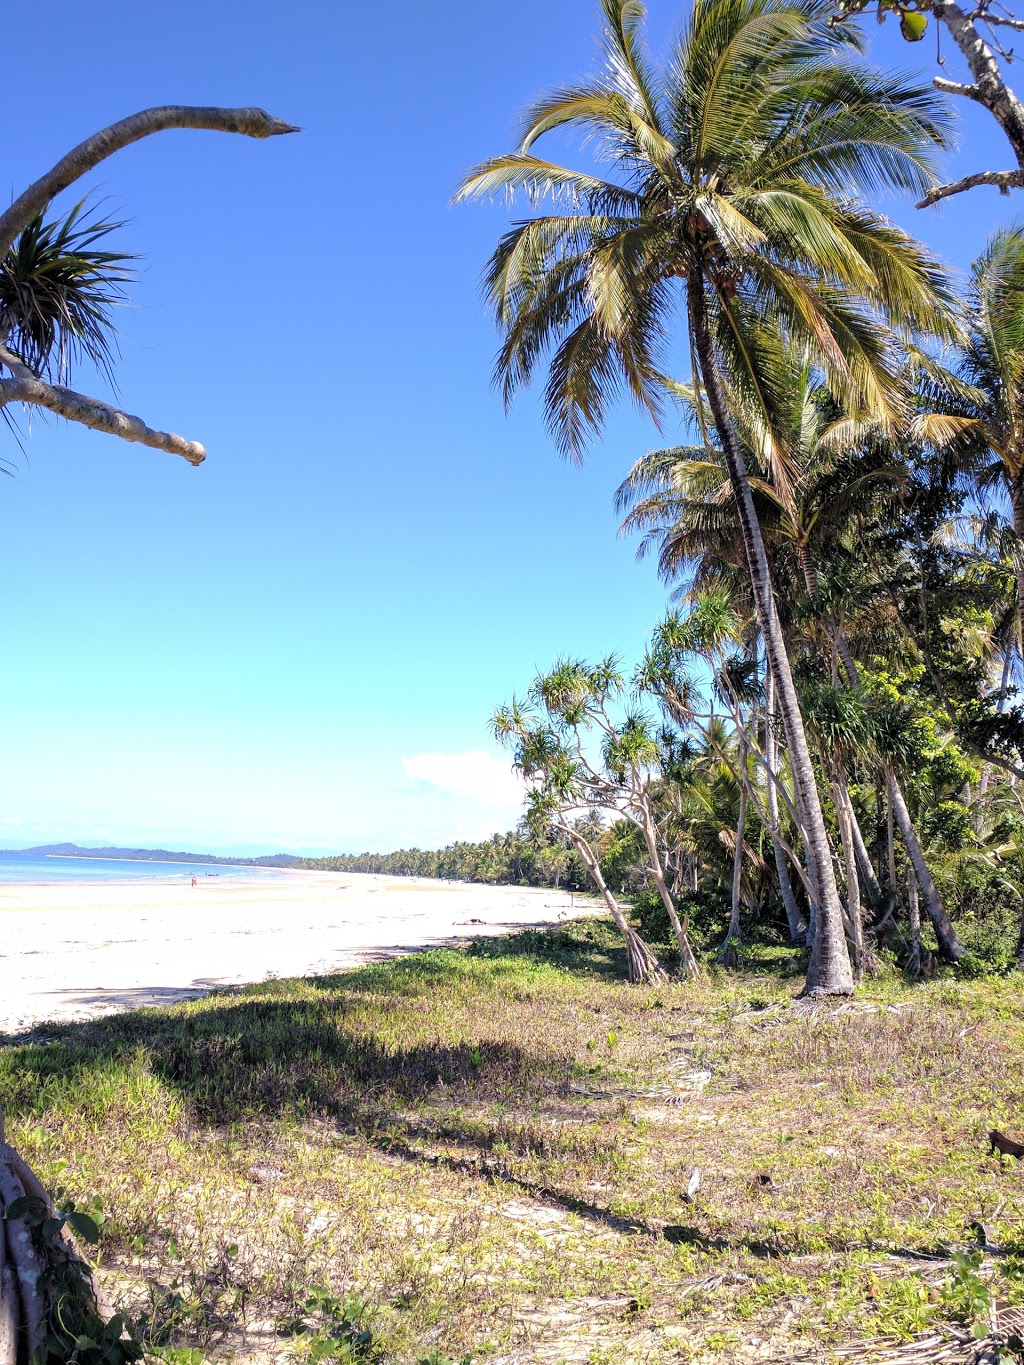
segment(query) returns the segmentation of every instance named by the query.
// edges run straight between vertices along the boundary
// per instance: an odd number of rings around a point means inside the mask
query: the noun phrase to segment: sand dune
[[[295,871],[253,880],[201,877],[195,889],[185,884],[88,883],[0,886],[0,1032],[13,1033],[43,1021],[80,1019],[136,1006],[166,1003],[222,985],[261,981],[268,977],[316,974],[474,936],[495,935],[592,911],[592,906],[548,889],[496,887],[370,875]]]

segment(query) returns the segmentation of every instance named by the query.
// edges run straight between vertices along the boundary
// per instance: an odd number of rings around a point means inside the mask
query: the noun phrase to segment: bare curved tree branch
[[[1018,170],[979,172],[952,183],[936,187],[928,192],[922,200],[917,203],[916,207],[921,208],[927,207],[943,199],[979,186],[996,186],[1004,195],[1011,188],[1024,186],[1024,170]]]
[[[954,94],[980,102],[982,95],[981,88],[975,84],[967,84],[950,80],[943,77],[934,77],[933,82],[934,87],[945,93]]]
[[[0,217],[0,258],[4,255],[24,228],[54,197],[115,152],[153,133],[174,128],[202,129],[240,134],[259,139],[299,131],[297,127],[275,118],[258,108],[229,108],[168,105],[138,112],[103,129],[76,146],[19,196]]]
[[[0,342],[0,365],[8,369],[13,377],[0,380],[0,408],[10,402],[20,402],[41,407],[91,428],[182,457],[195,467],[206,459],[206,449],[198,442],[189,441],[176,434],[152,429],[141,418],[126,413],[101,400],[41,380],[9,349]]]
[[[987,6],[973,11],[970,16],[971,19],[982,19],[987,25],[1007,27],[1016,32],[1024,32],[1024,21],[1009,15],[994,14]]]

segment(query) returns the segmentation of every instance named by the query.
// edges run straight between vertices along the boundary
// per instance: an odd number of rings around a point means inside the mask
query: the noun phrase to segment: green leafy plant
[[[982,1251],[970,1252],[955,1252],[948,1282],[942,1294],[943,1302],[963,1321],[969,1324],[973,1335],[980,1340],[990,1333],[990,1312],[993,1302],[992,1290],[979,1273],[984,1259]]]
[[[43,1269],[37,1282],[40,1295],[49,1308],[46,1318],[46,1334],[35,1356],[34,1365],[124,1365],[142,1359],[145,1349],[127,1334],[125,1318],[118,1313],[105,1322],[100,1312],[90,1269],[64,1237],[65,1227],[92,1245],[99,1240],[102,1219],[101,1202],[94,1199],[85,1211],[66,1198],[65,1190],[57,1188],[55,1211],[42,1199],[32,1194],[13,1200],[6,1210],[5,1221],[21,1219],[28,1229]]]
[[[384,1353],[367,1324],[371,1311],[369,1305],[353,1294],[339,1299],[324,1288],[314,1287],[308,1293],[303,1305],[304,1312],[317,1320],[317,1328],[307,1340],[307,1361],[312,1365],[325,1361],[382,1362]],[[301,1319],[295,1325],[301,1329],[308,1325]]]

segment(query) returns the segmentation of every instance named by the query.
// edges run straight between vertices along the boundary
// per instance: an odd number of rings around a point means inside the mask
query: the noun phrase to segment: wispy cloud
[[[427,784],[439,790],[470,799],[487,807],[517,809],[522,802],[524,789],[521,779],[512,772],[509,763],[484,750],[474,750],[463,753],[425,753],[402,759],[403,768],[410,779]]]

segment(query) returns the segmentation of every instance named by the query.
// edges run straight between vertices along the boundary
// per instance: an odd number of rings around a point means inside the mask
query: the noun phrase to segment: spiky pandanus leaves
[[[517,699],[497,709],[492,718],[492,731],[499,742],[512,751],[515,769],[533,784],[527,796],[526,824],[537,834],[554,828],[571,840],[626,944],[628,980],[636,984],[657,984],[668,979],[655,954],[630,925],[604,877],[590,832],[571,814],[608,800],[603,781],[581,752],[581,734],[624,688],[624,679],[613,657],[594,665],[578,660],[563,659],[532,683],[528,702]],[[638,721],[628,722],[618,731],[604,733],[606,768],[652,759],[650,736]]]
[[[83,199],[61,219],[48,220],[40,213],[27,225],[0,263],[0,331],[12,351],[38,375],[59,384],[67,383],[72,366],[86,360],[112,381],[116,347],[113,310],[126,301],[125,286],[133,279],[133,255],[108,249],[102,244],[124,224],[88,210]]]

